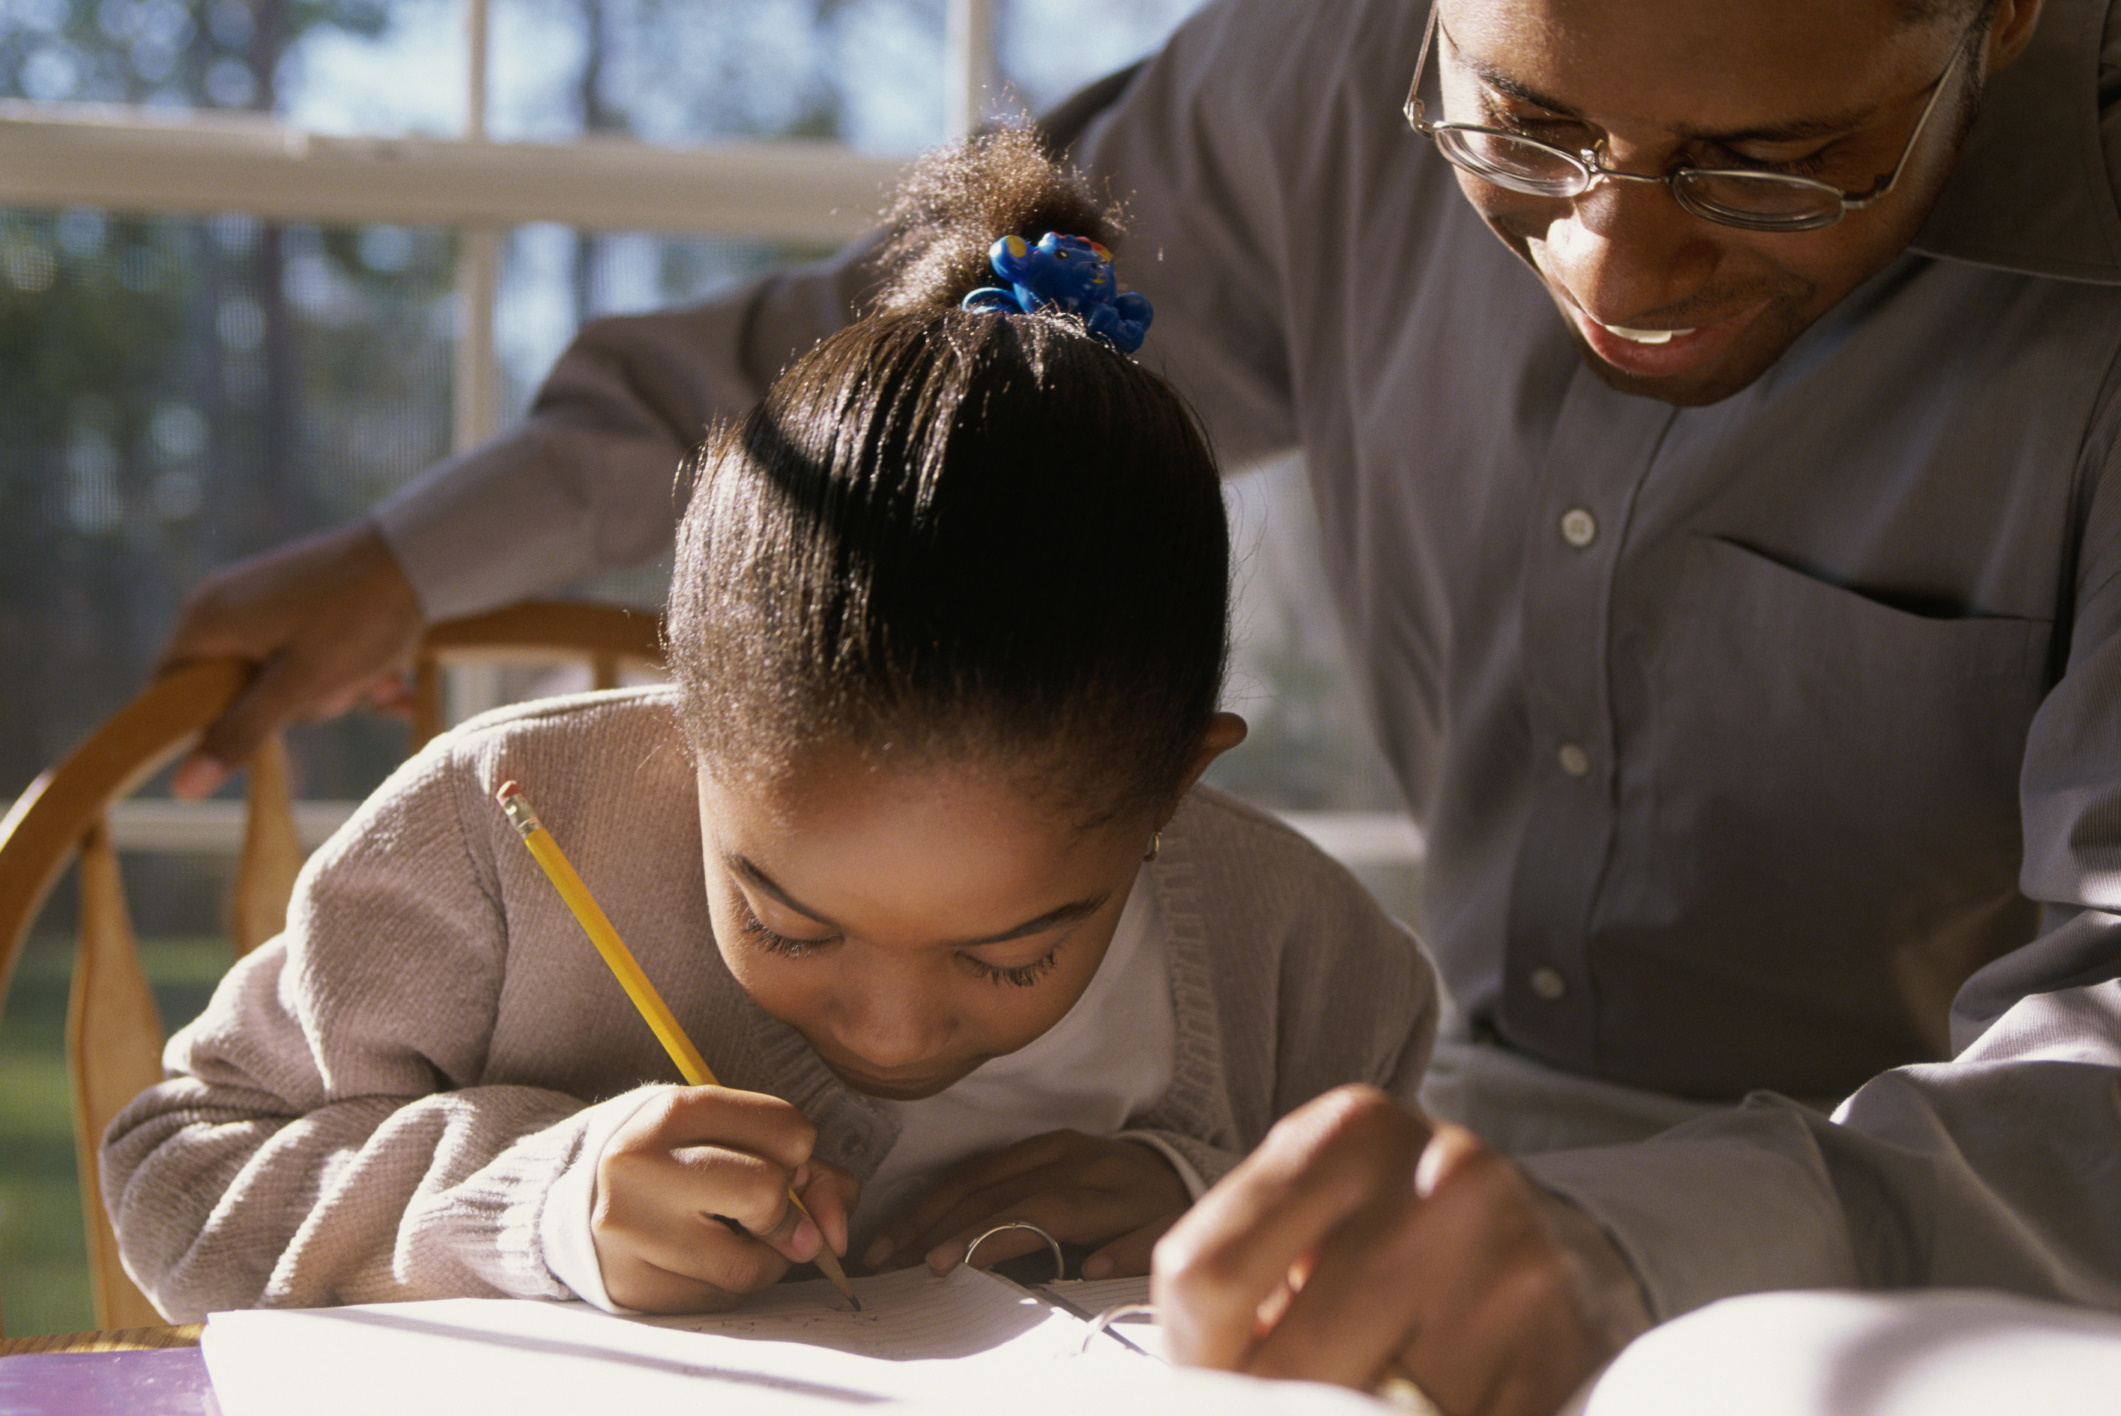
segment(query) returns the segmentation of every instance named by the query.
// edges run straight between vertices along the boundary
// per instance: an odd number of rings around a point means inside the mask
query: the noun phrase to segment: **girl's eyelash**
[[[1033,987],[1055,967],[1058,950],[1057,944],[1054,949],[1032,963],[1011,967],[992,965],[972,955],[962,955],[974,968],[978,974],[992,982],[1017,987]]]
[[[746,936],[768,952],[791,957],[802,957],[819,947],[831,942],[831,938],[799,939],[782,934],[766,926],[747,905],[739,902],[739,926]],[[994,983],[1020,987],[1033,987],[1056,967],[1057,945],[1055,949],[1028,964],[1010,967],[994,966],[970,954],[962,955],[980,976]]]
[[[769,952],[797,958],[824,944],[829,943],[831,939],[796,939],[768,928],[747,905],[740,902],[740,927],[746,936]]]

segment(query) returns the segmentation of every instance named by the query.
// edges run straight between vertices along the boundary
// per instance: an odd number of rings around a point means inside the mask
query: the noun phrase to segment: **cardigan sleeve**
[[[216,1309],[459,1296],[570,1297],[540,1255],[540,1207],[560,1177],[597,1159],[585,1139],[604,1134],[639,1102],[630,1092],[594,1106],[571,1094],[530,1085],[479,1085],[500,991],[506,943],[489,867],[461,828],[445,755],[433,749],[414,759],[304,868],[285,934],[233,968],[202,1015],[169,1042],[165,1081],[140,1096],[115,1119],[103,1145],[103,1185],[127,1269],[172,1320],[195,1320]]]

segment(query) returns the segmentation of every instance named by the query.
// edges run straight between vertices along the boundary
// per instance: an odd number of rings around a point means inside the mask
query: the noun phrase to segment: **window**
[[[36,668],[0,678],[0,805],[139,687],[187,589],[208,568],[345,520],[450,450],[477,440],[518,410],[583,318],[697,299],[772,264],[823,253],[860,229],[900,160],[991,111],[1036,110],[1153,48],[1200,0],[0,0],[0,429],[0,661]],[[1254,743],[1222,764],[1219,779],[1274,806],[1317,809],[1390,808],[1329,649],[1331,622],[1308,569],[1308,502],[1294,467],[1235,482],[1249,590],[1235,704],[1254,721]],[[18,968],[0,1038],[0,1248],[11,1335],[90,1326],[78,1252],[78,1227],[57,1049],[67,957],[39,935]],[[172,1025],[195,1012],[220,967],[215,813],[132,835],[133,910]],[[358,799],[403,753],[396,725],[355,717],[295,734],[299,792],[328,802]],[[1407,904],[1410,840],[1366,817],[1320,819],[1396,902]],[[662,592],[653,569],[594,589],[652,603]],[[61,886],[48,923],[70,925],[71,891]]]

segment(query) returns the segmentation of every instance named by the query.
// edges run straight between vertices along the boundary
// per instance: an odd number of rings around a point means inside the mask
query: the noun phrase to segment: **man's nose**
[[[1569,209],[1547,228],[1549,275],[1560,282],[1581,309],[1608,323],[1625,324],[1684,302],[1704,288],[1713,276],[1718,257],[1714,236],[1703,228],[1707,224],[1681,208],[1666,184],[1600,179],[1574,200]],[[1608,165],[1623,165],[1609,157]]]

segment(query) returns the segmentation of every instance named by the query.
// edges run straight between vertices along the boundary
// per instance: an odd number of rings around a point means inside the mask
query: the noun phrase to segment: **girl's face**
[[[1068,1012],[1098,970],[1158,821],[1143,814],[1080,830],[1062,811],[1027,797],[999,772],[969,763],[882,770],[853,751],[825,749],[772,793],[728,789],[702,770],[700,792],[706,879],[716,940],[730,971],[765,1012],[796,1028],[841,1079],[859,1092],[910,1100],[938,1093],[982,1064],[1035,1040]]]

